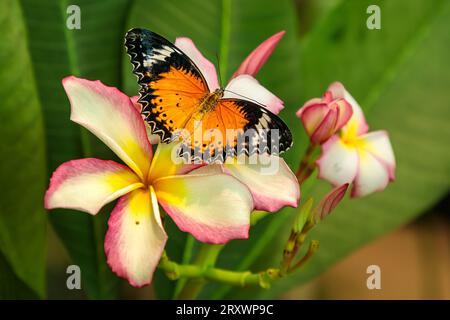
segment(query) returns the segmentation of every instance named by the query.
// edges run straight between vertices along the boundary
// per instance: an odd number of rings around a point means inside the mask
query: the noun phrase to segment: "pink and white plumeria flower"
[[[335,96],[332,91],[327,90],[322,98],[314,98],[306,102],[296,113],[297,117],[300,118],[304,126],[305,130],[313,144],[322,144],[335,134],[348,122],[352,115],[352,107],[343,97]]]
[[[253,163],[247,159],[240,161],[227,161],[222,165],[209,165],[220,167],[216,170],[232,175],[248,186],[254,198],[255,209],[274,212],[287,205],[296,207],[300,197],[300,191],[296,177],[282,158],[274,156],[261,155],[259,160]],[[268,59],[285,32],[281,31],[268,38],[251,52],[233,75],[231,80],[225,88],[224,98],[237,98],[252,101],[256,101],[276,115],[284,108],[283,101],[261,85],[254,77]],[[214,64],[203,56],[191,39],[182,37],[176,39],[175,44],[181,50],[198,66],[205,78],[211,91],[219,88],[219,82]],[[276,164],[277,170],[272,174],[261,174],[265,169]]]
[[[334,97],[345,99],[352,106],[353,114],[349,121],[341,130],[339,135],[335,135],[322,145],[322,152],[320,157],[317,161],[319,172],[319,178],[324,179],[337,186],[347,183],[353,183],[351,197],[359,197],[364,196],[376,191],[380,191],[385,189],[389,182],[395,180],[395,169],[396,165],[393,150],[388,135],[386,131],[377,131],[368,133],[369,128],[361,108],[352,96],[349,94],[341,83],[336,82],[330,85],[329,90]]]
[[[57,168],[53,174],[45,198],[45,209],[68,208],[87,212],[95,216],[106,203],[119,199],[111,214],[105,241],[107,260],[112,270],[135,286],[142,286],[150,283],[155,269],[163,252],[167,238],[158,204],[163,208],[181,230],[188,232],[200,241],[210,243],[224,243],[232,239],[248,238],[250,214],[255,207],[273,212],[286,205],[297,206],[299,198],[299,189],[295,176],[284,161],[275,175],[259,175],[258,166],[230,165],[230,169],[225,171],[223,167],[176,164],[172,160],[173,145],[160,144],[154,155],[147,130],[136,102],[115,88],[106,86],[99,81],[90,81],[69,76],[62,81],[71,103],[71,119],[88,129],[107,145],[126,165],[110,161],[91,158],[69,161]],[[269,97],[273,107],[281,109],[279,100],[262,87],[255,91],[263,94],[259,97]],[[257,85],[256,80],[250,80],[250,87]]]
[[[188,165],[174,165],[171,159],[171,145],[160,145],[154,156],[142,118],[128,97],[115,88],[105,86],[100,82],[68,77],[62,81],[71,103],[71,119],[88,129],[116,153],[126,166],[115,162],[91,158],[75,160],[64,163],[53,173],[45,198],[46,209],[61,208],[69,208],[87,212],[95,216],[105,204],[119,198],[109,220],[109,226],[105,241],[105,250],[108,262],[114,272],[123,277],[127,278],[132,285],[141,286],[150,283],[154,271],[158,263],[167,239],[163,226],[158,206],[159,203],[182,230],[189,232],[200,241],[211,243],[224,243],[232,239],[248,238],[250,214],[254,207],[251,194],[245,185],[230,175],[222,174],[183,174],[193,168]]]

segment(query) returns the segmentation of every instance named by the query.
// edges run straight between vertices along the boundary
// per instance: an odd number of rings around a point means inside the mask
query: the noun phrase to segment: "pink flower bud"
[[[332,91],[327,91],[322,98],[315,98],[308,101],[296,113],[297,117],[300,118],[309,137],[312,143],[317,144],[321,144],[325,142],[346,124],[351,117],[353,112],[350,104],[343,97],[334,97]]]
[[[326,195],[322,199],[314,210],[314,216],[316,220],[322,220],[331,213],[342,200],[348,188],[349,184],[350,183],[346,183],[336,188],[335,188]]]

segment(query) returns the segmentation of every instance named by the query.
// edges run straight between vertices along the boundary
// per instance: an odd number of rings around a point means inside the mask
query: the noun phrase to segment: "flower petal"
[[[340,82],[334,82],[329,86],[328,90],[332,93],[333,99],[342,98],[344,99],[351,105],[353,113],[350,119],[347,123],[342,129],[347,132],[349,132],[353,135],[361,135],[367,132],[369,128],[364,116],[364,114],[361,108],[354,98],[350,94]]]
[[[159,178],[168,176],[185,174],[200,167],[204,166],[204,164],[196,164],[192,163],[185,164],[184,159],[178,156],[178,152],[179,142],[173,142],[168,144],[164,143],[160,143],[157,147],[154,155],[149,173],[148,181],[153,181]]]
[[[160,138],[157,134],[153,134],[151,131],[151,128],[149,124],[145,121],[144,121],[146,129],[148,139],[150,143],[150,144],[154,145],[160,143]],[[137,111],[141,114],[142,107],[140,103],[138,103],[139,96],[134,96],[130,98],[133,104],[133,105]]]
[[[374,156],[370,153],[363,150],[358,150],[359,158],[359,166],[358,170],[352,190],[351,195],[353,197],[361,197],[369,194],[376,191],[383,191],[389,182],[389,174],[382,162],[381,162]]]
[[[50,181],[50,186],[45,195],[45,209],[64,208],[69,208],[87,212],[94,215],[98,213],[102,206],[133,190],[143,186],[138,177],[127,167],[112,161],[108,161],[91,158],[73,160],[65,163],[58,167],[53,174]]]
[[[249,75],[239,75],[231,80],[228,84],[225,89],[224,98],[234,98],[247,100],[252,102],[256,102],[262,105],[267,109],[273,113],[277,114],[284,108],[283,101],[276,96],[260,84],[256,79]]]
[[[318,98],[312,98],[304,103],[302,107],[296,112],[297,117],[301,119],[301,115],[304,109],[312,105],[322,104],[327,105],[328,101],[324,100],[326,99]]]
[[[277,156],[259,155],[259,159],[257,163],[253,164],[224,164],[225,172],[229,173],[247,186],[252,194],[255,207],[256,210],[262,210],[271,212],[275,212],[286,206],[297,207],[300,196],[300,190],[298,182],[294,174],[283,159]]]
[[[133,105],[138,112],[141,113],[142,109],[142,105],[138,102],[139,96],[133,96],[131,97],[130,98],[130,99],[133,104]]]
[[[336,133],[336,125],[338,121],[339,111],[335,109],[330,109],[326,116],[311,136],[311,141],[316,144],[321,144],[328,140],[330,137]]]
[[[361,137],[365,143],[364,145],[366,150],[374,156],[387,168],[390,181],[395,180],[395,171],[396,165],[394,153],[389,139],[388,133],[385,131],[374,131],[376,132],[367,133]]]
[[[337,99],[332,102],[332,108],[333,108],[337,109],[339,113],[338,120],[336,126],[336,131],[341,129],[344,125],[346,125],[349,120],[351,119],[353,112],[351,105],[344,99]]]
[[[296,114],[298,118],[300,118],[306,131],[310,137],[319,126],[328,113],[330,109],[325,103],[321,103],[319,98],[319,102],[315,103],[308,101],[302,108],[298,110]]]
[[[236,179],[226,174],[205,175],[201,174],[190,174],[182,176],[176,176],[161,178],[153,182],[159,203],[175,222],[182,231],[188,232],[201,242],[220,244],[233,239],[244,239],[248,237],[250,214],[253,209],[252,197],[248,189]]]
[[[71,105],[71,120],[78,123],[88,129],[107,145],[134,171],[142,178],[147,175],[152,155],[151,145],[148,140],[144,122],[141,116],[137,111],[128,97],[115,88],[106,86],[99,81],[92,81],[81,79],[71,76],[64,79],[63,84],[69,98]]]
[[[147,285],[151,282],[153,274],[158,264],[166,243],[167,236],[162,226],[157,201],[152,190],[138,189],[120,198],[114,209],[108,222],[108,229],[105,240],[105,252],[107,257],[107,261],[113,271],[121,277],[128,279],[131,285],[138,287]]]
[[[236,77],[242,74],[247,74],[255,76],[270,56],[274,50],[278,43],[284,35],[286,31],[281,31],[273,35],[263,42],[255,49],[250,53],[240,66],[237,71],[233,74],[232,78]]]
[[[319,178],[324,179],[336,186],[352,182],[356,175],[358,168],[358,154],[355,148],[346,145],[335,135],[322,145],[322,152],[319,159],[316,161],[319,169]]]
[[[175,42],[175,46],[177,47],[190,58],[201,71],[206,81],[211,92],[212,92],[220,87],[217,77],[217,73],[214,64],[204,57],[201,53],[197,48],[194,43],[190,38],[182,37],[178,37]]]

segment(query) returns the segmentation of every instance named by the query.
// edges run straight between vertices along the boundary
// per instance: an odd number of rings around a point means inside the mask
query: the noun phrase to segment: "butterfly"
[[[292,144],[292,135],[286,124],[277,116],[256,102],[244,99],[224,98],[224,88],[211,92],[205,79],[200,70],[191,59],[167,39],[151,31],[140,28],[134,28],[127,32],[125,39],[125,45],[133,67],[133,73],[137,76],[140,87],[138,101],[141,106],[141,114],[153,133],[158,135],[162,143],[169,143],[174,140],[181,140],[180,156],[187,155],[193,159],[207,162],[220,161],[242,154],[248,155],[265,153],[277,155],[289,149]]]

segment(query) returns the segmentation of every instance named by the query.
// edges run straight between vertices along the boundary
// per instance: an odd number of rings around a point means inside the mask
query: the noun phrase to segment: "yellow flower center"
[[[366,147],[366,143],[358,134],[358,127],[357,123],[352,121],[352,122],[348,124],[346,128],[341,131],[341,137],[340,135],[341,140],[344,144],[345,145],[350,148],[360,149],[364,149]]]

